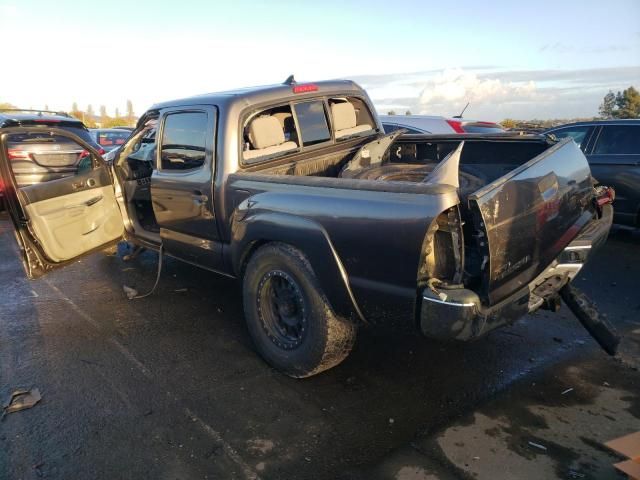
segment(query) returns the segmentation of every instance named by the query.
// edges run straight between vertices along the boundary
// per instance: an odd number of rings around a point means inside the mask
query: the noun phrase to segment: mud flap
[[[620,342],[620,338],[615,329],[599,311],[594,303],[582,292],[570,284],[566,284],[560,291],[561,296],[567,305],[579,320],[588,332],[607,353],[612,356],[616,354],[618,346]]]

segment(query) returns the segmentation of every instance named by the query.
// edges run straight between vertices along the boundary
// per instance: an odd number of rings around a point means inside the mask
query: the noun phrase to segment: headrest
[[[272,146],[280,145],[285,142],[285,136],[281,125],[277,118],[267,115],[254,118],[249,125],[249,139],[252,145],[253,149],[263,149]]]
[[[335,103],[331,105],[331,109],[333,120],[333,126],[335,131],[347,129],[355,127],[357,122],[355,110],[352,104],[349,101],[345,102]]]

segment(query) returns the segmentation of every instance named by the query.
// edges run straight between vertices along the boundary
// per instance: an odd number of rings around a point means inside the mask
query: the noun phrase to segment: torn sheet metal
[[[462,141],[453,152],[452,152],[440,162],[428,176],[423,183],[430,184],[450,185],[456,188],[459,188],[459,164],[465,141]]]

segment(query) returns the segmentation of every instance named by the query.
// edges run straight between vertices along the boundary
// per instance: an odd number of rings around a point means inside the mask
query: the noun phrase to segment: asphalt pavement
[[[144,291],[154,283],[157,255],[149,251],[131,262],[122,261],[127,247],[121,244],[117,255],[94,254],[36,281],[26,280],[9,223],[0,216],[0,399],[5,400],[15,389],[37,387],[43,398],[34,408],[9,414],[0,424],[0,479],[126,479],[255,478],[278,479],[391,478],[401,480],[443,478],[617,478],[611,465],[617,458],[600,445],[605,438],[640,429],[640,375],[637,370],[640,332],[640,241],[625,232],[616,232],[576,280],[624,335],[622,354],[614,360],[599,349],[568,310],[537,313],[471,344],[443,344],[425,340],[409,328],[384,327],[361,329],[354,351],[342,365],[310,379],[292,380],[271,369],[255,354],[243,322],[240,290],[236,282],[170,259],[166,262],[157,291],[145,299],[127,300],[123,284]]]

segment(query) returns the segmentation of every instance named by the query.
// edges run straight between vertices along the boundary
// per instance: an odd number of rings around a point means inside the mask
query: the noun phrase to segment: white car
[[[415,134],[425,133],[438,134],[461,133],[501,133],[505,131],[499,124],[492,122],[469,120],[458,118],[447,118],[440,116],[414,115],[380,115],[379,117],[386,133],[403,128],[408,130],[408,133]]]

